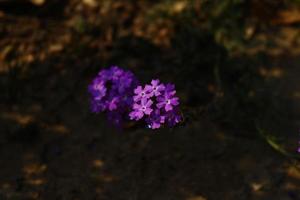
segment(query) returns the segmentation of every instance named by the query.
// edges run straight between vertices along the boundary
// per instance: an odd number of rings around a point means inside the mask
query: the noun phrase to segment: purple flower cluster
[[[138,80],[131,72],[123,70],[116,66],[114,66],[107,69],[101,70],[91,83],[88,88],[91,98],[91,106],[92,112],[98,113],[101,112],[105,112],[109,121],[118,126],[127,120],[132,120],[139,121],[144,120],[149,128],[155,129],[160,128],[164,123],[171,127],[175,125],[181,121],[181,116],[179,113],[179,99],[176,95],[175,85],[171,84],[163,84],[158,80],[152,80],[150,85],[146,85],[143,87],[138,84]]]
[[[149,128],[155,129],[160,128],[163,124],[167,123],[171,127],[175,125],[181,121],[181,116],[179,113],[179,99],[176,95],[175,85],[171,84],[163,84],[158,80],[152,80],[150,85],[145,85],[144,87],[140,86],[136,87],[134,91],[135,96],[133,97],[134,103],[132,107],[133,109],[129,114],[131,120],[145,120]]]
[[[127,118],[129,110],[133,103],[133,89],[137,86],[138,82],[136,78],[133,73],[124,70],[116,66],[113,66],[108,69],[104,69],[99,72],[97,76],[93,79],[92,83],[89,85],[88,90],[91,96],[91,106],[92,112],[98,113],[101,112],[106,112],[108,117],[109,121],[116,125],[119,125]]]

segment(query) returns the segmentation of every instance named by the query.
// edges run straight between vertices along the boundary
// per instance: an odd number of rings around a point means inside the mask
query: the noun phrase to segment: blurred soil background
[[[38,199],[61,200],[120,200],[300,200],[300,173],[299,156],[296,152],[300,133],[300,1],[293,0],[125,0],[0,0],[0,200]],[[154,131],[144,128],[128,127],[123,130],[112,128],[102,115],[95,115],[90,112],[87,86],[98,71],[111,65],[116,65],[132,71],[144,82],[156,77],[165,82],[169,81],[176,84],[184,115],[184,122],[176,128]]]

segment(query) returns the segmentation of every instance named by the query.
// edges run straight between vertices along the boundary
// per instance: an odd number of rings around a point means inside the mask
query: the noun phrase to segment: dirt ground
[[[19,2],[0,1],[0,195],[0,200],[46,199],[53,200],[97,199],[102,200],[178,200],[300,200],[300,172],[299,157],[296,152],[299,138],[300,118],[300,62],[299,17],[297,9],[282,10],[276,18],[267,20],[273,22],[264,26],[251,26],[247,29],[255,44],[249,43],[242,52],[231,53],[215,42],[212,35],[192,25],[192,29],[181,22],[174,22],[167,18],[146,19],[145,13],[156,8],[160,1],[117,1],[98,5],[96,1],[86,0],[54,1],[41,5]],[[178,127],[153,131],[143,127],[127,126],[121,130],[111,127],[102,115],[92,114],[89,109],[88,83],[99,70],[113,64],[132,70],[143,82],[155,77],[175,83],[180,97],[185,121]],[[173,8],[175,13],[180,13],[184,4],[177,3]]]

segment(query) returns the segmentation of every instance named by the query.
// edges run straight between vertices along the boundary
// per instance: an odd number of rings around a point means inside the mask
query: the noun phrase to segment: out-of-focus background
[[[282,0],[106,0],[0,0],[0,200],[32,199],[69,200],[81,199],[120,200],[266,200],[300,200],[300,167],[297,151],[300,131],[300,0]],[[184,116],[184,123],[175,128],[154,131],[144,128],[130,127],[121,131],[108,125],[104,116],[90,113],[87,86],[98,71],[114,64],[132,71],[144,82],[157,78],[175,83]]]

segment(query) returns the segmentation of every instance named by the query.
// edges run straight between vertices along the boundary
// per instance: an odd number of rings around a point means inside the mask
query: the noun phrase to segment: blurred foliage
[[[244,0],[230,0],[220,1],[212,0],[214,1],[209,0],[205,0],[202,5],[203,15],[208,20],[204,22],[203,26],[208,30],[213,33],[217,42],[225,46],[227,50],[232,50],[240,48],[243,42],[244,24],[243,18],[245,2]]]
[[[300,4],[300,0],[289,0],[293,3]]]
[[[177,1],[165,0],[158,4],[148,11],[148,20],[162,19],[161,18],[171,19],[175,21],[179,24],[185,26],[189,26],[193,29],[197,28],[210,33],[214,36],[216,42],[222,45],[230,51],[235,50],[241,49],[244,42],[244,9],[247,3],[243,0],[225,0],[221,1],[217,0],[183,0]]]

